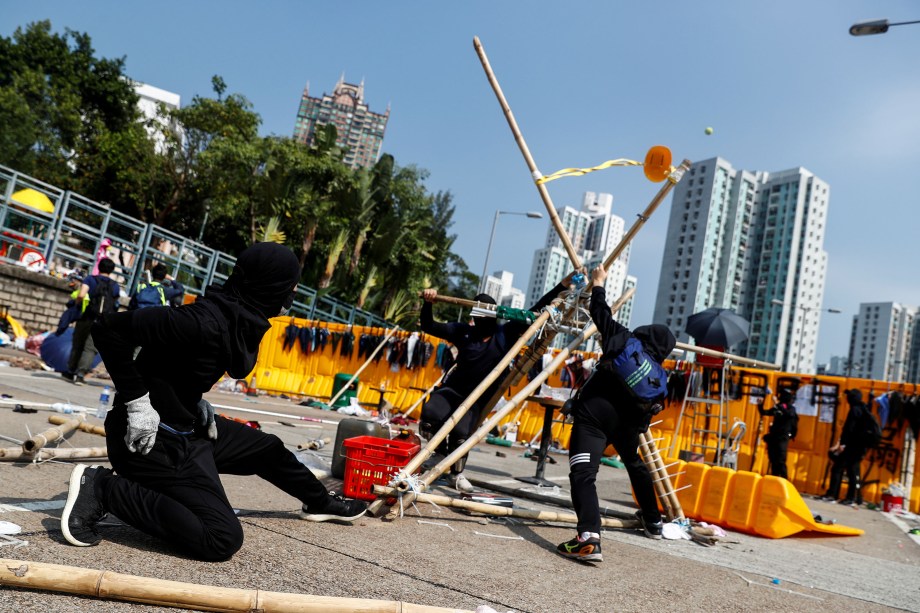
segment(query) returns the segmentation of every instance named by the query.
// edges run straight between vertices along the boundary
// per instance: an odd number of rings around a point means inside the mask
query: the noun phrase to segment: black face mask
[[[288,313],[292,305],[295,298],[295,292],[292,291],[284,301],[282,304],[278,317],[284,316]]]

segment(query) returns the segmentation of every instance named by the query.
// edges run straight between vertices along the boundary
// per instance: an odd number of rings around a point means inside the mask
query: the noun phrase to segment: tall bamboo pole
[[[81,421],[80,419],[69,419],[59,426],[51,428],[24,441],[22,447],[24,452],[30,454],[34,453],[50,442],[55,442],[60,440],[77,429]]]
[[[429,606],[397,601],[320,596],[249,589],[230,588],[196,584],[69,566],[11,559],[0,559],[0,585],[24,589],[38,589],[106,599],[204,611],[254,613],[473,613],[467,610]]]
[[[418,493],[415,499],[421,502],[429,502],[441,506],[449,506],[493,516],[508,517],[514,517],[524,519],[550,521],[575,524],[579,521],[575,513],[561,513],[553,511],[541,511],[520,509],[459,499],[447,496],[425,493]],[[621,528],[634,528],[639,526],[639,522],[635,520],[626,520],[617,518],[601,517],[601,523],[602,527]],[[391,496],[400,493],[395,489],[374,484],[373,490],[375,494],[382,496]]]
[[[535,182],[542,177],[515,120],[514,116],[491,66],[482,44],[477,35],[473,41],[474,47],[491,86],[496,96],[515,139]],[[550,219],[559,236],[568,255],[575,269],[582,268],[582,263],[564,228],[549,194],[544,184],[536,183],[537,190],[544,204]]]

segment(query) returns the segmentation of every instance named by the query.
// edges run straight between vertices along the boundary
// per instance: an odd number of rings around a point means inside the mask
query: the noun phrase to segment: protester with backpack
[[[128,310],[153,307],[174,305],[176,298],[180,298],[184,293],[184,287],[176,281],[167,282],[167,268],[163,263],[158,263],[150,269],[151,281],[138,284],[137,288],[129,303]]]
[[[832,461],[830,485],[823,499],[832,502],[837,502],[845,470],[849,484],[846,497],[841,503],[859,505],[863,503],[860,480],[860,464],[867,450],[877,445],[881,437],[881,430],[870,410],[863,402],[861,391],[852,388],[844,393],[850,408],[837,443],[829,449],[829,455]]]
[[[97,352],[90,334],[92,326],[96,319],[106,314],[116,312],[117,302],[121,292],[119,285],[110,276],[115,269],[115,261],[104,257],[98,264],[99,274],[85,277],[75,298],[75,303],[78,307],[82,304],[82,312],[75,324],[71,350],[68,362],[68,370],[61,375],[78,386],[83,384],[86,373],[90,371]]]
[[[789,441],[796,438],[797,433],[798,417],[795,407],[792,402],[793,396],[789,390],[781,389],[773,407],[769,410],[758,407],[760,414],[764,416],[768,415],[774,417],[769,430],[762,440],[766,441],[771,474],[788,480],[788,474],[786,462]]]
[[[648,429],[652,416],[661,410],[667,393],[667,374],[660,364],[674,348],[677,340],[665,325],[642,326],[632,331],[614,320],[606,300],[604,285],[607,273],[601,265],[592,271],[593,285],[589,311],[602,339],[603,356],[572,405],[573,426],[570,441],[569,461],[572,499],[578,520],[576,537],[557,546],[557,552],[563,556],[581,561],[602,561],[600,538],[600,511],[595,483],[601,457],[608,444],[612,442],[626,467],[640,510],[636,514],[646,535],[651,538],[662,538],[662,523],[650,472],[638,454],[639,436]]]

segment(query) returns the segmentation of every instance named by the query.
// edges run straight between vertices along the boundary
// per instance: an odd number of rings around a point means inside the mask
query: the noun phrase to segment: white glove
[[[206,429],[207,437],[212,440],[216,440],[218,436],[215,418],[215,413],[214,408],[206,399],[202,398],[197,405],[198,412],[197,419],[198,426]]]
[[[125,441],[129,451],[134,452],[138,451],[143,455],[147,455],[154,445],[160,419],[158,414],[151,404],[148,393],[141,397],[126,403],[128,417]]]

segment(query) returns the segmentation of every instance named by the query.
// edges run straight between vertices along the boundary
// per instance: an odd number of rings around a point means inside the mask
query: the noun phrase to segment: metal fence
[[[201,295],[209,284],[223,283],[230,274],[235,262],[234,257],[158,226],[140,221],[73,192],[61,189],[0,165],[0,262],[23,266],[32,270],[63,277],[73,271],[85,271],[92,274],[100,256],[104,254],[116,263],[115,279],[130,293],[154,264],[163,262],[172,277],[182,283],[189,294]],[[327,295],[320,295],[315,289],[299,284],[291,314],[309,319],[358,325],[390,327],[383,318]]]

